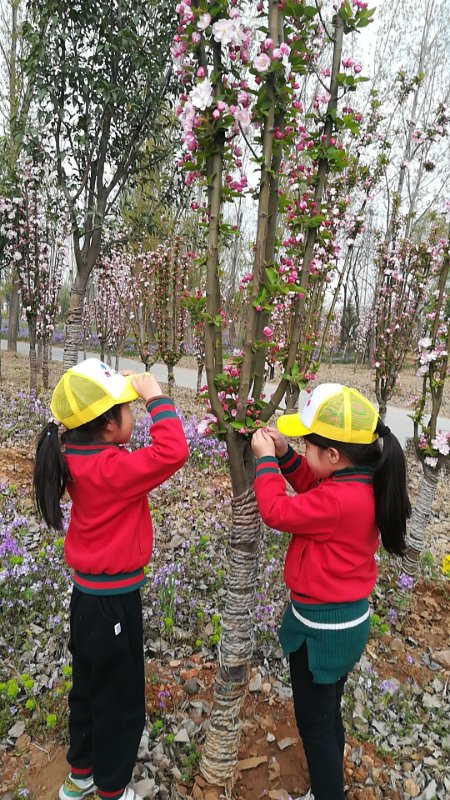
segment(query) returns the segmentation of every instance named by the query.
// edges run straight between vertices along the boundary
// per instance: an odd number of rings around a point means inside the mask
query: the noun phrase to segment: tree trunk
[[[42,374],[43,386],[45,389],[49,389],[49,341],[47,336],[43,339],[42,358]]]
[[[232,779],[237,762],[240,727],[240,711],[248,678],[249,666],[254,644],[253,615],[261,524],[253,489],[249,487],[242,495],[232,498],[232,528],[230,544],[230,564],[222,623],[222,633],[219,647],[218,666],[211,719],[200,764],[200,769],[207,782],[224,786]]]
[[[419,485],[419,489],[416,502],[407,528],[407,551],[403,563],[403,569],[405,573],[411,576],[416,576],[419,569],[419,559],[425,545],[425,536],[431,513],[433,503],[439,478],[439,471],[424,464],[423,465],[423,473]]]
[[[8,337],[7,340],[7,350],[11,352],[17,352],[17,339],[19,323],[19,319],[20,297],[18,284],[15,278],[10,296],[9,311]]]
[[[173,397],[173,392],[175,385],[174,368],[172,364],[168,364],[170,365],[167,365],[168,377],[168,393],[169,397]]]
[[[69,304],[69,309],[66,324],[63,363],[64,371],[76,365],[78,361],[78,352],[81,339],[83,306],[89,273],[79,271],[76,276],[71,289]]]
[[[202,376],[204,365],[204,360],[197,360],[197,374],[196,391],[199,395],[202,384]]]
[[[43,351],[42,340],[39,338],[37,341],[37,370],[38,374],[42,373]]]
[[[37,393],[37,363],[36,340],[36,317],[31,315],[28,319],[29,339],[29,353],[30,375],[30,393]]]

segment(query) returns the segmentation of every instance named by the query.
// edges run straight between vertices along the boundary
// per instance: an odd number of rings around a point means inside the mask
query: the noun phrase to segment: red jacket
[[[268,526],[292,534],[285,561],[284,578],[294,600],[313,603],[330,603],[349,602],[368,597],[376,581],[377,569],[374,556],[379,544],[379,536],[375,518],[375,508],[371,470],[367,468],[347,468],[334,473],[331,477],[319,482],[305,460],[290,448],[284,458],[267,457],[257,460],[255,487],[256,498],[262,518]],[[298,494],[291,496],[286,494],[285,477]]]
[[[189,454],[183,430],[171,399],[161,396],[149,402],[147,408],[154,422],[151,428],[152,444],[132,453],[118,445],[107,443],[95,443],[87,445],[66,444],[64,454],[71,477],[66,487],[72,500],[71,517],[65,541],[65,555],[67,564],[75,570],[74,582],[82,592],[107,594],[131,591],[144,583],[143,568],[151,558],[153,534],[147,493],[173,475],[185,462]]]

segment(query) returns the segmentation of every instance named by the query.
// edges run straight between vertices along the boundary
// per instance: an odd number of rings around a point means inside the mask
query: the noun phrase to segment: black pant
[[[92,768],[95,782],[98,788],[106,792],[115,792],[125,788],[130,781],[145,721],[145,684],[144,673],[142,607],[139,589],[126,594],[110,596],[86,595],[74,587],[71,602],[69,649],[73,660],[73,685],[69,695],[69,727],[70,745],[66,759],[73,768],[81,770]]]
[[[345,737],[340,708],[342,695],[347,676],[342,677],[337,683],[329,684],[313,683],[313,678],[309,669],[306,642],[295,652],[290,654],[290,671],[296,721],[301,736],[310,774],[312,792],[316,800],[344,800],[343,759]]]

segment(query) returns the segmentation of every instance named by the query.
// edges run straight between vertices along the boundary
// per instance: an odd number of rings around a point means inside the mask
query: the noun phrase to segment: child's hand
[[[269,435],[273,442],[275,447],[275,454],[277,458],[283,457],[287,452],[288,448],[288,444],[283,436],[279,433],[278,429],[268,426],[265,429],[266,433]]]
[[[275,444],[265,428],[260,428],[253,434],[251,444],[253,452],[256,458],[260,458],[266,456],[275,456]]]
[[[155,377],[150,373],[145,372],[137,374],[133,377],[131,382],[133,387],[140,397],[147,403],[155,397],[163,394],[160,386]]]

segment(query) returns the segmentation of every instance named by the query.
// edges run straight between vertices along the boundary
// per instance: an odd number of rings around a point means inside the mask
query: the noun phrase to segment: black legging
[[[306,642],[295,652],[290,654],[290,670],[296,720],[303,744],[311,780],[311,787],[315,800],[344,800],[343,760],[345,737],[340,708],[342,695],[347,676],[343,676],[338,682],[331,684],[315,684],[308,665]]]

